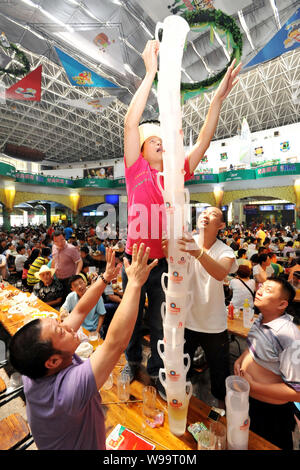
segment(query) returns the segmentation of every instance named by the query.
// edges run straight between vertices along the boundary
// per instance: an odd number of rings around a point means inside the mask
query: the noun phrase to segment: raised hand
[[[143,58],[146,70],[146,72],[152,72],[155,74],[157,71],[157,67],[158,65],[157,60],[159,48],[159,41],[155,40],[149,40],[146,45],[144,50],[142,54],[142,58]]]
[[[115,256],[115,251],[111,248],[107,248],[106,251],[106,267],[104,275],[105,281],[106,279],[110,283],[113,279],[117,278],[119,272],[123,264],[119,263],[116,267]]]
[[[151,264],[147,264],[150,252],[150,248],[145,249],[145,245],[142,243],[137,251],[137,245],[135,244],[133,245],[132,256],[132,260],[130,265],[127,258],[124,258],[124,264],[126,272],[128,278],[128,282],[135,283],[139,288],[145,283],[148,278],[150,271],[157,265],[158,261],[156,258]]]
[[[213,99],[219,99],[222,101],[226,98],[234,86],[235,86],[239,79],[237,78],[236,78],[241,69],[242,65],[242,63],[241,63],[236,67],[235,68],[236,60],[237,59],[234,59],[231,64],[228,68],[226,73],[216,91]]]

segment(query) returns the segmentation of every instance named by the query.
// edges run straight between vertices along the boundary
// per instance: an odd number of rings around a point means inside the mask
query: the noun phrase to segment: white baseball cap
[[[140,136],[140,146],[141,148],[146,139],[153,136],[161,138],[161,130],[159,125],[152,123],[145,123],[143,124],[142,124],[138,127]]]

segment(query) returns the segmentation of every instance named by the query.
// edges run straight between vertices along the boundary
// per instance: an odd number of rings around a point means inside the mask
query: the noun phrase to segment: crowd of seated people
[[[225,286],[226,294],[226,303],[237,301],[239,308],[242,301],[242,297],[247,298],[251,306],[253,297],[250,291],[242,284],[241,280],[246,281],[254,295],[260,285],[268,279],[283,277],[290,282],[293,286],[297,288],[300,275],[300,238],[298,232],[295,227],[267,226],[260,225],[256,227],[248,227],[238,224],[234,227],[228,228],[221,232],[219,236],[222,241],[234,249],[240,269],[234,276],[235,282],[230,281],[229,288]],[[295,315],[295,322],[300,320],[299,304],[294,302],[290,309],[290,313]],[[247,266],[250,270],[244,269],[244,266]]]
[[[112,247],[115,252],[117,261],[121,262],[124,254],[126,239],[122,232],[122,238],[119,238],[119,233],[106,227],[106,231],[99,238],[93,225],[86,224],[77,229],[69,222],[66,227],[57,225],[32,227],[20,227],[12,228],[10,232],[0,231],[0,274],[3,279],[25,291],[31,292],[47,304],[58,310],[66,303],[68,294],[79,300],[80,296],[76,292],[70,281],[68,285],[68,291],[64,290],[62,284],[55,274],[55,269],[51,268],[52,260],[52,251],[54,244],[54,236],[58,231],[63,234],[66,242],[76,247],[82,261],[82,266],[77,283],[81,280],[86,289],[97,279],[98,274],[105,271],[106,264],[105,255],[107,247]],[[121,300],[122,292],[115,293],[110,283],[101,299],[103,306],[101,312],[103,317],[98,329],[102,331],[100,335],[104,338],[111,320]],[[98,315],[98,309],[93,312]],[[92,325],[94,319],[89,319]]]
[[[51,269],[53,241],[53,235],[57,229],[63,233],[67,243],[74,245],[78,250],[83,263],[80,274],[88,287],[95,280],[99,272],[104,272],[106,264],[105,257],[106,247],[111,246],[115,250],[117,259],[122,263],[126,242],[126,232],[119,232],[108,225],[103,229],[99,238],[94,225],[86,222],[75,229],[70,222],[65,226],[52,225],[48,227],[41,225],[37,227],[14,227],[9,233],[4,231],[0,232],[0,276],[14,284],[22,282],[22,289],[32,292],[53,307],[59,309],[66,299],[66,294],[61,297],[59,282],[53,269],[40,277],[39,272],[44,265]],[[278,225],[260,225],[248,227],[242,224],[238,224],[233,227],[227,227],[219,234],[219,238],[235,251],[238,264],[240,268],[234,277],[235,281],[226,286],[226,303],[233,299],[239,299],[238,303],[242,303],[242,297],[247,296],[251,306],[253,295],[264,280],[284,275],[294,286],[298,285],[300,266],[300,236],[295,227],[285,227]],[[115,293],[110,284],[103,295],[106,306],[107,316],[101,329],[104,336],[113,315],[120,301],[120,293]],[[296,304],[294,303],[295,316],[299,315]],[[48,286],[44,284],[43,277],[48,277]],[[72,291],[70,285],[67,294]],[[50,277],[52,281],[50,286]]]

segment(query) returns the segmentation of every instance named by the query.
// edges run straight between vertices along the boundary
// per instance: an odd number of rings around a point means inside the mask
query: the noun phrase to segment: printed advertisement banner
[[[97,114],[102,113],[106,107],[107,107],[113,102],[115,98],[113,97],[109,97],[105,98],[97,98],[66,100],[62,100],[61,103],[74,107],[84,109]]]
[[[119,25],[109,26],[105,26],[95,25],[95,23],[79,25],[75,23],[71,25],[74,31],[72,33],[68,32],[60,32],[59,36],[74,47],[84,51],[90,57],[100,64],[102,63],[112,68],[116,69],[121,73],[125,74],[126,72],[123,64],[126,62],[125,57],[123,57],[123,45],[120,40],[121,32]]]
[[[275,58],[300,46],[300,7],[296,12],[283,26],[269,42],[244,68],[245,69],[259,64]]]
[[[55,48],[56,51],[61,63],[65,70],[71,85],[76,86],[92,87],[109,88],[119,88],[115,84],[104,78],[98,75],[87,67],[71,57],[59,49]]]
[[[85,169],[83,177],[85,178],[89,178],[108,179],[113,179],[114,175],[114,168],[113,166],[109,166],[107,167],[102,167]]]
[[[41,64],[40,66],[31,72],[29,74],[6,90],[6,98],[11,100],[34,101],[40,101],[41,97],[41,88],[42,68]]]

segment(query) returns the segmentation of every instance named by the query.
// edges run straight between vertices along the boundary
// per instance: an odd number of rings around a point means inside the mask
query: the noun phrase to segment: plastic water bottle
[[[252,308],[250,307],[248,299],[245,299],[243,307],[243,326],[246,328],[251,328],[251,327],[253,323],[253,318],[254,312]]]
[[[228,319],[233,320],[234,318],[234,307],[232,303],[230,303],[228,307]]]

